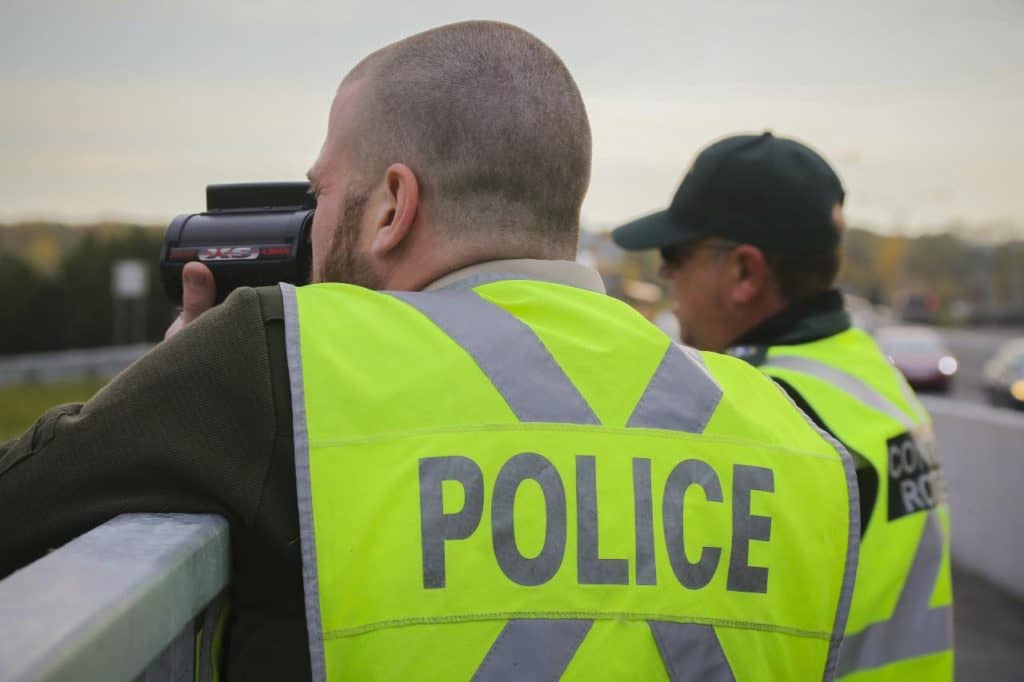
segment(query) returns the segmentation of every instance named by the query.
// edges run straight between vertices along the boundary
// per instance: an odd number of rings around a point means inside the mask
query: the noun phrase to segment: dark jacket
[[[230,592],[233,609],[225,647],[228,678],[235,680],[288,680],[309,678],[309,659],[303,603],[289,387],[284,348],[283,315],[280,291],[275,288],[242,289],[120,374],[86,403],[54,407],[19,439],[0,445],[0,577],[123,512],[219,513],[230,521],[233,571]]]

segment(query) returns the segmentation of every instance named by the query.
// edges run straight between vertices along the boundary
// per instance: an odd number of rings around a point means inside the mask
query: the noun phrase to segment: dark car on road
[[[948,392],[953,378],[958,369],[958,363],[940,335],[930,327],[916,326],[891,326],[881,328],[875,332],[875,338],[892,363],[897,367],[914,389]]]
[[[1024,409],[1024,338],[1009,341],[1003,344],[986,364],[983,371],[983,385],[988,401],[993,404]]]

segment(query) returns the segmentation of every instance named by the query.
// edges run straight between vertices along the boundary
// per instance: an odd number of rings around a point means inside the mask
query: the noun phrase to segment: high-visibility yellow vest
[[[625,304],[600,294],[548,282],[502,279],[431,292],[386,293],[340,284],[282,287],[292,399],[306,608],[314,680],[610,679],[669,680],[815,680],[831,678],[852,590],[859,525],[852,459],[790,404],[777,385],[736,359],[684,350]]]
[[[833,435],[870,464],[879,479],[878,493],[862,539],[855,592],[837,674],[845,680],[953,680],[952,599],[949,544],[949,518],[944,484],[928,414],[904,380],[866,332],[852,329],[813,342],[768,348],[761,367],[769,375],[790,385],[806,402]]]

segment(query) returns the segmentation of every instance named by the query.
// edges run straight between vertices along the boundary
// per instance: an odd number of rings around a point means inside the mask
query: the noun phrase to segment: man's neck
[[[744,346],[788,345],[809,342],[844,331],[851,326],[850,319],[844,308],[843,296],[836,288],[810,296],[778,309],[774,314],[769,315],[750,328],[731,343],[729,347]]]

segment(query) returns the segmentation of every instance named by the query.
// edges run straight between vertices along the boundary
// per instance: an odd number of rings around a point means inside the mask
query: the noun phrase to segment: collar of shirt
[[[758,325],[744,334],[732,344],[729,352],[737,348],[760,347],[802,344],[828,337],[851,328],[851,320],[844,308],[843,296],[838,290],[834,289],[829,291],[816,294],[796,302]]]
[[[435,291],[458,285],[466,285],[469,280],[514,278],[545,281],[588,290],[600,293],[605,293],[604,283],[600,275],[595,269],[577,262],[564,260],[518,259],[500,259],[476,264],[448,273],[425,287],[423,291]]]

